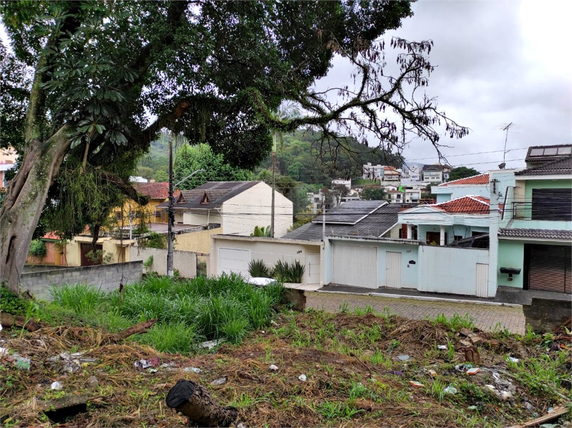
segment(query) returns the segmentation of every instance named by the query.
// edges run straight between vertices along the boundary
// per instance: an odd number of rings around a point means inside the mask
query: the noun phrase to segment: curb
[[[314,290],[313,292],[327,293],[332,294],[344,294],[362,296],[370,296],[388,298],[403,299],[427,301],[432,301],[450,303],[476,304],[481,305],[515,307],[520,308],[523,306],[518,304],[498,302],[494,302],[454,299],[456,300],[444,298],[420,296],[400,295],[396,294],[374,293],[362,293],[342,291],[330,291]]]

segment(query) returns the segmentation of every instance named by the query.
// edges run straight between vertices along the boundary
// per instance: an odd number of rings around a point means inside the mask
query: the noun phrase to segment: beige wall
[[[211,235],[222,234],[222,228],[216,228],[214,229],[197,231],[176,235],[174,249],[181,251],[188,251],[207,254],[211,253]]]
[[[214,209],[210,210],[190,211],[183,212],[179,217],[175,216],[175,221],[182,221],[183,224],[188,225],[197,225],[206,226],[213,223],[222,224],[222,220],[220,215],[218,211]]]
[[[131,261],[131,247],[137,241],[133,240],[123,240],[123,241],[109,237],[98,238],[97,244],[102,246],[102,250],[113,255],[110,263],[118,263]],[[67,266],[81,266],[81,243],[91,243],[93,239],[89,236],[76,236],[71,241],[66,244],[66,254]]]
[[[308,277],[309,273],[308,264],[309,260],[308,256],[312,256],[319,262],[320,258],[321,242],[316,242],[293,240],[284,240],[277,238],[266,238],[246,237],[222,235],[213,235],[212,242],[211,252],[209,260],[208,273],[209,276],[219,274],[218,255],[220,248],[230,249],[249,250],[252,260],[262,259],[268,267],[272,267],[279,260],[291,263],[297,260],[301,263],[306,266],[303,283],[308,283]],[[320,272],[319,279],[316,283],[322,283],[322,278]]]
[[[153,261],[151,265],[148,269],[144,267],[144,270],[148,270],[150,272],[156,272],[161,275],[167,275],[166,265],[167,267],[167,249],[161,249],[134,247],[132,249],[132,261],[141,261],[146,262],[151,256]],[[178,271],[180,277],[187,278],[194,278],[196,275],[196,263],[197,255],[194,253],[186,251],[173,251],[173,268]]]
[[[272,188],[265,183],[261,182],[231,199],[223,203],[222,209],[223,217],[222,227],[224,234],[236,234],[245,236],[249,236],[254,230],[255,226],[265,227],[271,225],[271,210]],[[293,222],[293,206],[292,202],[278,192],[275,192],[275,236],[280,237],[287,233]]]

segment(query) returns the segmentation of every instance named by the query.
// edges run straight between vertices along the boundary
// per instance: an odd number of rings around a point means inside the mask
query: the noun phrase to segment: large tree
[[[468,167],[462,166],[461,167],[457,167],[452,169],[449,174],[449,181],[451,181],[469,177],[470,177],[481,174],[476,169]]]
[[[16,177],[12,180],[0,212],[0,280],[16,291],[32,235],[49,192],[65,160],[71,157],[79,163],[76,174],[103,169],[130,153],[140,154],[163,127],[186,136],[191,143],[205,142],[234,165],[250,169],[266,156],[271,146],[270,130],[288,133],[302,126],[318,127],[326,137],[336,137],[340,129],[358,129],[363,141],[367,133],[385,148],[399,143],[398,125],[405,123],[408,129],[438,145],[440,133],[436,127],[440,122],[451,136],[462,137],[467,131],[438,112],[434,99],[413,97],[414,90],[426,85],[432,68],[427,58],[431,42],[411,43],[395,38],[390,45],[399,51],[395,75],[384,74],[386,45],[377,38],[388,29],[398,28],[402,19],[412,15],[409,1],[222,2],[217,0],[122,2],[112,1],[2,1],[0,11],[14,50],[14,60],[31,72],[29,83],[16,87],[2,112],[7,111],[15,132],[2,132],[1,145],[13,144],[22,156]],[[336,99],[314,89],[315,80],[326,75],[335,55],[345,56],[355,67],[356,86],[334,88]],[[288,121],[273,114],[285,99],[298,104],[303,114]],[[112,174],[100,173],[102,179],[120,186],[125,185]]]

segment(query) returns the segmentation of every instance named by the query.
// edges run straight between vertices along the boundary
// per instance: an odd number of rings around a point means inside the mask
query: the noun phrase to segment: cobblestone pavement
[[[387,309],[391,314],[395,314],[412,319],[419,319],[434,318],[441,314],[450,317],[456,314],[462,316],[466,314],[473,319],[476,327],[484,331],[492,331],[506,329],[512,333],[525,334],[525,318],[521,306],[507,306],[439,300],[439,301],[389,297],[341,293],[313,292],[306,291],[306,308],[312,308],[329,312],[338,312],[340,307],[347,304],[347,308],[351,310],[355,308],[364,308],[369,305],[377,312],[382,313]]]

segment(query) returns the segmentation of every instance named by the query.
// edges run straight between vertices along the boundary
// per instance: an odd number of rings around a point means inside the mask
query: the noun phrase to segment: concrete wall
[[[324,256],[324,284],[332,283],[360,287],[364,287],[364,284],[368,284],[367,288],[382,287],[387,286],[387,252],[401,253],[401,288],[417,288],[418,278],[418,257],[417,253],[419,246],[416,242],[401,240],[388,240],[332,237],[327,240]],[[367,248],[371,248],[375,252],[376,266],[366,269],[361,268],[362,261],[359,259]],[[356,246],[356,251],[340,251],[336,248],[346,248]],[[373,270],[376,274],[373,280],[369,276]],[[343,259],[337,260],[335,255],[343,255]],[[343,276],[338,274],[341,266],[344,272]],[[340,277],[345,279],[340,283]]]
[[[210,254],[211,250],[211,236],[222,233],[222,228],[215,228],[213,229],[196,231],[187,233],[179,234],[175,236],[175,249],[179,251],[187,251],[206,254]]]
[[[161,275],[167,275],[167,250],[165,249],[134,247],[131,256],[133,260],[144,262],[153,256],[153,264],[148,268],[144,268],[151,272],[156,272]],[[196,275],[196,261],[197,257],[196,253],[185,251],[173,251],[173,268],[179,271],[179,276],[185,278],[194,278]]]
[[[120,284],[126,285],[141,281],[143,271],[142,262],[138,261],[126,263],[79,267],[63,269],[53,269],[35,272],[25,273],[21,275],[21,291],[28,291],[36,298],[42,300],[52,300],[51,293],[52,288],[68,284],[90,284],[105,291],[111,291],[118,290]]]
[[[247,250],[250,252],[250,260],[263,260],[268,267],[272,267],[279,260],[291,263],[297,260],[304,265],[306,269],[304,274],[303,283],[308,283],[310,271],[308,264],[312,261],[313,262],[319,261],[321,242],[317,242],[293,240],[286,240],[275,238],[244,237],[223,235],[212,236],[212,243],[211,252],[208,269],[208,276],[220,274],[218,257],[220,248],[230,249]],[[321,274],[318,280],[310,283],[318,283],[322,284]]]
[[[489,251],[481,249],[458,248],[431,246],[421,246],[419,250],[419,266],[418,287],[419,291],[438,292],[465,295],[476,295],[476,263],[489,264]],[[488,283],[488,297],[494,297],[497,287]]]
[[[524,279],[524,244],[522,241],[518,241],[499,239],[498,258],[497,281],[498,286],[508,286],[523,289]],[[500,267],[520,268],[522,272],[518,275],[513,275],[513,280],[508,282],[508,274],[500,274]]]

